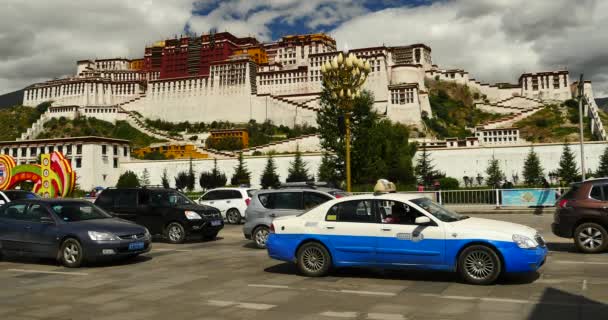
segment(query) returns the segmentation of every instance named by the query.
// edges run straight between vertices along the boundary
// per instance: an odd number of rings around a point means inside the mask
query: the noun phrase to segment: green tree
[[[201,173],[199,177],[199,183],[202,189],[206,190],[214,188],[214,185],[213,176],[211,172],[205,172],[201,172]]]
[[[249,185],[250,183],[250,173],[247,168],[244,162],[243,155],[242,151],[238,157],[238,163],[234,173],[231,179],[231,185]]]
[[[175,185],[176,189],[181,190],[183,190],[187,188],[189,181],[190,178],[188,172],[182,171],[177,174],[178,175],[174,178],[175,180]]]
[[[131,188],[138,187],[140,186],[140,182],[136,174],[132,171],[129,170],[120,175],[120,176],[116,185],[117,188]]]
[[[608,146],[607,146],[604,151],[602,155],[600,157],[600,162],[599,167],[595,174],[597,178],[604,177],[608,177]]]
[[[142,172],[140,180],[140,183],[145,186],[148,185],[150,185],[150,175],[148,170],[146,169],[148,168],[144,168],[144,169]]]
[[[574,153],[572,151],[568,142],[566,141],[564,145],[562,154],[560,158],[558,171],[558,175],[562,180],[564,182],[569,184],[570,183],[575,182],[580,174],[577,165],[576,165]]]
[[[525,160],[523,173],[524,179],[524,183],[528,186],[533,187],[542,185],[543,180],[544,176],[544,171],[541,165],[540,160],[536,152],[531,148]]]
[[[452,190],[459,189],[459,182],[456,178],[450,177],[442,177],[444,178],[440,178],[439,181],[440,185],[443,190]]]
[[[260,183],[262,188],[266,189],[271,188],[278,188],[280,184],[279,176],[276,172],[276,166],[272,157],[272,155],[270,155],[267,160],[267,162],[263,174],[262,174]]]
[[[423,144],[421,152],[418,157],[416,166],[415,167],[415,172],[416,176],[420,183],[426,187],[430,187],[431,186],[436,175],[436,171],[432,162],[431,155],[427,151],[426,145]]]
[[[227,182],[227,179],[225,174],[220,171],[219,170],[217,164],[217,159],[214,159],[214,166],[211,172],[212,180],[213,181],[212,188],[216,188],[225,186]]]
[[[485,179],[487,186],[494,188],[500,188],[501,183],[505,178],[505,176],[501,169],[500,170],[499,160],[494,158],[494,156],[490,160],[486,172],[487,178]]]
[[[337,167],[336,162],[338,161],[336,156],[328,153],[323,153],[320,165],[318,171],[318,180],[325,182],[332,186],[337,187],[341,186],[341,185],[345,178],[341,175],[341,170]]]
[[[186,187],[189,192],[191,192],[194,190],[195,186],[196,176],[193,167],[193,161],[191,157],[189,160],[189,167],[187,183]]]
[[[166,169],[164,169],[161,177],[161,181],[163,188],[170,188],[170,185]]]
[[[294,159],[290,164],[290,168],[288,170],[288,175],[285,182],[303,182],[311,180],[308,171],[306,164],[302,158],[302,154],[297,147]]]

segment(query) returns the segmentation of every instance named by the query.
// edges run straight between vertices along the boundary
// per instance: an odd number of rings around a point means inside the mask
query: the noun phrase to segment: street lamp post
[[[322,65],[321,70],[323,78],[323,85],[331,94],[331,98],[344,113],[345,131],[345,142],[346,186],[347,192],[351,192],[351,174],[350,151],[350,118],[354,99],[360,97],[361,93],[360,89],[365,82],[370,71],[370,65],[368,61],[358,58],[351,53],[346,56],[341,53],[330,62],[329,61]]]

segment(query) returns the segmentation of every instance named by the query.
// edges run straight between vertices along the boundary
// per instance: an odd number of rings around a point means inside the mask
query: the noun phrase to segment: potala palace
[[[145,126],[145,119],[160,119],[172,122],[197,122],[228,121],[232,123],[245,123],[252,119],[261,122],[269,120],[278,125],[292,126],[302,124],[315,125],[322,85],[321,66],[339,54],[334,38],[324,34],[286,36],[275,42],[262,43],[251,37],[237,37],[227,32],[211,33],[198,36],[184,36],[157,42],[144,48],[143,56],[133,59],[119,58],[84,60],[77,61],[75,75],[31,85],[25,89],[23,105],[34,106],[46,101],[52,101],[52,106],[19,140],[24,141],[36,138],[49,118],[87,116],[109,121],[124,120],[144,133],[173,142],[179,142],[174,138]],[[472,78],[466,70],[443,68],[433,63],[431,47],[423,44],[410,44],[401,46],[381,46],[350,49],[352,53],[370,62],[371,72],[363,88],[374,93],[376,110],[391,120],[424,129],[422,117],[433,117],[426,80],[441,80],[465,85],[479,96],[475,101],[475,107],[488,112],[502,114],[501,118],[474,128],[474,136],[467,140],[421,141],[431,147],[450,149],[461,147],[476,148],[495,145],[523,145],[514,123],[539,111],[547,104],[561,102],[575,97],[578,83],[571,80],[568,70],[527,73],[522,74],[515,83],[484,83]],[[584,113],[590,120],[592,132],[605,141],[607,137],[599,117],[590,82],[584,82],[584,93],[588,101]],[[257,147],[260,151],[278,150],[284,152],[300,147],[309,152],[319,151],[318,136],[307,136],[277,145]],[[208,152],[215,158],[230,158],[230,154]]]

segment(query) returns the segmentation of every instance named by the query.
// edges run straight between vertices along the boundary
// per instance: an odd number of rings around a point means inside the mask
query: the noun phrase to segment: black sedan
[[[0,253],[19,253],[25,255],[44,258],[56,258],[67,267],[79,267],[83,262],[115,257],[133,257],[150,250],[151,236],[146,228],[125,220],[113,217],[102,209],[87,201],[74,200],[42,199],[15,200],[0,207]]]

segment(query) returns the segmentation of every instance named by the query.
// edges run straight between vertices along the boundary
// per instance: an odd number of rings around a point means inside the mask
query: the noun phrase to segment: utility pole
[[[578,86],[579,110],[579,129],[580,143],[581,165],[582,181],[586,180],[585,162],[584,153],[584,139],[583,116],[583,100],[584,98],[583,93],[584,89],[583,74],[581,74]]]

